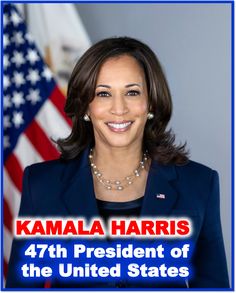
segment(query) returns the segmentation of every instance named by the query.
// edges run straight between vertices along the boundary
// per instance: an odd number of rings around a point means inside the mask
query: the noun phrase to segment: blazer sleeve
[[[41,282],[35,282],[35,280],[30,282],[23,279],[21,269],[21,265],[24,259],[23,256],[24,248],[30,244],[30,239],[25,240],[14,238],[12,245],[11,254],[9,262],[7,277],[6,282],[6,288],[21,288],[42,287],[45,285]],[[32,198],[30,192],[29,180],[30,174],[30,167],[27,167],[24,172],[23,179],[23,188],[19,213],[19,217],[34,217],[34,212]]]
[[[209,196],[205,213],[204,220],[203,224],[196,247],[194,258],[195,275],[194,279],[189,283],[190,287],[199,288],[229,288],[229,282],[228,277],[227,266],[222,233],[220,217],[219,183],[219,179],[217,171],[212,171],[211,183]]]

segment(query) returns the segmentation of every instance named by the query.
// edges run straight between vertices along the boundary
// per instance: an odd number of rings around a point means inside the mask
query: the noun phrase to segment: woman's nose
[[[117,96],[113,96],[111,111],[112,114],[120,116],[121,115],[123,115],[127,113],[128,112],[128,108],[125,100],[125,97],[121,95],[115,95]]]

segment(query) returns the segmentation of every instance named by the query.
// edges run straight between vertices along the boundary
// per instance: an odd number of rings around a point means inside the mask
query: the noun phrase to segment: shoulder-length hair
[[[76,64],[71,75],[68,86],[67,98],[65,108],[65,112],[72,120],[73,124],[71,133],[67,138],[58,140],[57,144],[61,153],[61,158],[66,160],[76,158],[86,147],[95,145],[92,123],[84,121],[83,117],[85,115],[89,105],[94,98],[97,79],[102,64],[109,58],[125,55],[129,55],[136,59],[144,71],[147,85],[149,104],[149,109],[154,115],[153,120],[147,120],[144,131],[143,142],[143,151],[147,151],[150,157],[162,164],[167,164],[171,163],[178,164],[183,164],[188,161],[185,149],[185,145],[174,145],[175,137],[171,130],[166,130],[167,125],[171,117],[172,109],[172,103],[170,91],[166,79],[159,61],[153,51],[145,44],[138,40],[127,37],[115,37],[102,40],[89,48]]]

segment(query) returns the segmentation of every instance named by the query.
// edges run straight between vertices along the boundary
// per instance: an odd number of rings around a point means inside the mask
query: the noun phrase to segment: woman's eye
[[[110,93],[105,91],[100,92],[96,93],[96,96],[101,97],[109,97],[110,95]]]
[[[135,90],[132,90],[128,92],[127,95],[130,96],[136,96],[140,95],[140,92]]]

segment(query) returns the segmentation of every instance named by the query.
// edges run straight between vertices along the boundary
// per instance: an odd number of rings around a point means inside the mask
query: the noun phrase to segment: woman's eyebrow
[[[127,88],[135,86],[142,87],[142,84],[140,83],[133,83],[125,85],[126,89]],[[103,84],[100,84],[96,86],[96,88],[101,87],[109,88],[110,90],[111,86]]]
[[[142,84],[140,83],[133,83],[129,84],[125,86],[126,88],[135,86],[142,87]]]
[[[100,84],[96,86],[96,88],[100,87],[111,88],[111,86],[102,84]]]

